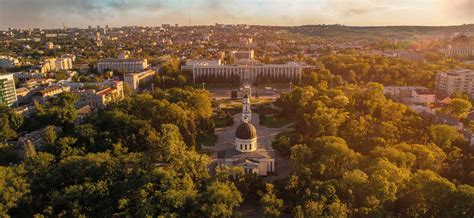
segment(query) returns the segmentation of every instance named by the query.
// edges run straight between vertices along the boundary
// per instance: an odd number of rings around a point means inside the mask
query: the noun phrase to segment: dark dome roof
[[[250,123],[245,122],[238,126],[235,133],[235,137],[239,139],[247,140],[249,139],[253,139],[257,137],[256,128]]]

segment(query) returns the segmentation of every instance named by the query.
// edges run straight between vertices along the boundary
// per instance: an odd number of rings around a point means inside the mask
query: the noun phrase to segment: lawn
[[[226,88],[240,88],[240,85],[238,85],[227,83],[205,83],[204,86],[207,89]],[[199,88],[199,89],[203,87],[202,83],[196,83],[192,86],[195,88]]]
[[[231,117],[223,117],[217,118],[218,117],[214,118],[215,127],[218,128],[226,127],[228,126],[232,126],[233,124],[233,118]]]
[[[277,116],[266,116],[261,125],[270,128],[280,128],[286,125],[291,123],[291,120],[285,117]]]

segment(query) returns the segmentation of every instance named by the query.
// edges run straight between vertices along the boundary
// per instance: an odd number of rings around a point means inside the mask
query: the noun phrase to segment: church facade
[[[234,141],[234,145],[223,151],[218,152],[217,155],[219,165],[236,166],[242,167],[246,173],[254,173],[260,176],[267,176],[268,173],[275,172],[275,160],[273,151],[269,151],[262,146],[259,146],[258,141],[257,131],[255,127],[251,122],[251,118],[250,99],[248,95],[245,95],[243,99],[243,105],[241,123],[236,129]]]

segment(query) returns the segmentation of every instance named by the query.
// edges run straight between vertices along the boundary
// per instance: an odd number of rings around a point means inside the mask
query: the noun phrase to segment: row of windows
[[[252,150],[252,144],[240,144],[240,150]]]
[[[252,74],[254,75],[250,75],[250,77],[261,76],[274,77],[281,76],[297,78],[300,74],[299,72],[277,72],[273,73],[257,72],[258,75]],[[219,72],[215,73],[211,72],[195,72],[195,77],[206,76],[213,76],[219,74],[221,74],[218,76],[223,76],[227,78],[237,75],[242,76],[240,73],[225,72]],[[249,75],[244,74],[243,76],[249,76]]]
[[[299,73],[301,68],[289,67],[282,68],[284,67],[280,68],[194,68],[195,72],[200,73],[239,73],[244,72],[247,70],[251,73]]]

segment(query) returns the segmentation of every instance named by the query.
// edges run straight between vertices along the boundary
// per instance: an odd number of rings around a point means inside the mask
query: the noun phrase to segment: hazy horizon
[[[215,23],[236,24],[247,24],[281,26],[315,25],[322,24],[338,24],[350,26],[447,26],[474,23],[474,0],[458,0],[454,3],[447,0],[400,0],[395,2],[387,0],[295,0],[290,1],[280,0],[229,0],[225,1],[213,0],[191,0],[187,1],[151,0],[106,0],[102,1],[84,0],[0,0],[0,29],[15,28],[60,28],[64,26],[70,27],[105,26],[157,26],[163,23],[189,25],[191,19],[191,25],[211,25]]]

